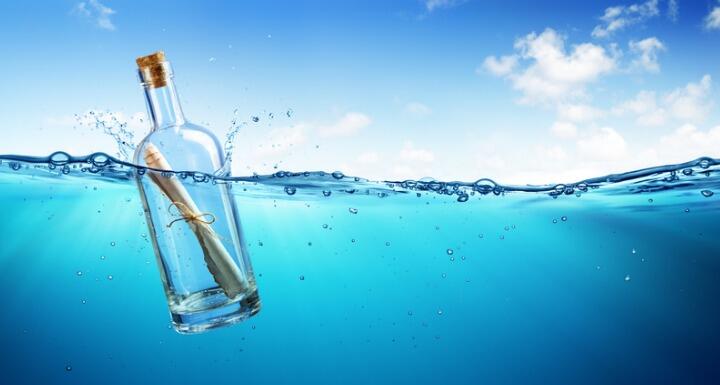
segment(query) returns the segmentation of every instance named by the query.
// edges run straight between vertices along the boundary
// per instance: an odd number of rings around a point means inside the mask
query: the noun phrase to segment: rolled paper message
[[[177,208],[181,216],[179,220],[186,222],[197,238],[203,252],[205,262],[216,283],[220,286],[227,296],[232,299],[248,288],[248,284],[238,267],[222,243],[220,238],[211,226],[215,219],[214,214],[202,212],[184,187],[175,176],[163,176],[155,172],[149,173],[151,179],[171,202],[170,207]],[[171,166],[156,146],[149,144],[145,148],[144,157],[145,161],[148,166],[155,169],[172,171]],[[177,220],[168,223],[168,227],[172,226]]]

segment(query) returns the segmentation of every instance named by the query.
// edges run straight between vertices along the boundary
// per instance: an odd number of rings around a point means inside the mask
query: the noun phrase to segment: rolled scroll
[[[228,298],[232,299],[248,288],[248,284],[239,268],[222,243],[219,237],[211,226],[215,219],[212,213],[205,213],[200,210],[185,188],[174,175],[166,177],[152,171],[149,175],[151,179],[171,202],[170,207],[175,206],[181,214],[180,221],[185,221],[196,236],[203,252],[205,262],[214,280],[222,289]],[[162,170],[173,170],[157,147],[150,143],[145,146],[144,159],[147,165],[152,168]],[[178,220],[168,223],[169,227]]]

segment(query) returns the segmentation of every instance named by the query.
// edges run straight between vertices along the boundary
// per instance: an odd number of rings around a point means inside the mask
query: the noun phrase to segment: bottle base
[[[171,314],[173,327],[180,334],[192,334],[201,333],[213,329],[238,323],[256,314],[261,307],[258,293],[256,289],[231,300],[219,289],[212,289],[191,295],[183,300],[180,305],[171,307]]]

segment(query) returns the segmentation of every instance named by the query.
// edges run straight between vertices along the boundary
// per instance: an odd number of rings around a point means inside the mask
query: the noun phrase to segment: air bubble
[[[343,173],[339,171],[332,172],[332,177],[336,179],[341,179],[345,176],[344,175]]]
[[[631,278],[629,274],[627,275],[626,275],[624,279],[626,282],[631,280]]]
[[[468,201],[469,197],[467,194],[461,194],[463,195],[459,195],[457,199],[458,202],[464,202]]]
[[[113,280],[114,277],[112,275],[108,275],[107,278],[109,280]]]
[[[304,275],[300,275],[299,278],[300,281],[304,281],[305,280],[305,276]]]
[[[451,249],[449,247],[446,251],[447,254],[449,255],[453,255],[454,253],[455,252]]]
[[[54,152],[50,157],[50,163],[57,166],[64,165],[68,163],[70,159],[70,155],[64,152]]]
[[[714,195],[714,192],[710,190],[702,190],[701,193],[704,197],[710,197]]]
[[[101,153],[92,154],[90,160],[93,165],[97,167],[103,167],[107,165],[109,161],[109,159],[107,155]]]
[[[323,190],[322,192],[323,196],[328,197],[331,195],[331,191],[327,190]]]
[[[296,188],[291,186],[286,186],[284,189],[285,192],[289,195],[294,195],[296,192]]]
[[[83,274],[83,272],[81,271],[77,271],[76,274],[78,276],[82,276]]]
[[[348,211],[352,214],[356,214],[358,213],[358,209],[354,208],[349,208]]]
[[[567,221],[567,216],[562,216],[561,219],[563,221]]]

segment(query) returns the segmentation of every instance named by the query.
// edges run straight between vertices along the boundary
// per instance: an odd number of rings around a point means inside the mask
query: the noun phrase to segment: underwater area
[[[135,179],[146,171],[104,154],[75,158],[61,153],[47,158],[0,155],[0,233],[0,290],[5,294],[0,325],[0,341],[7,355],[0,360],[3,384],[245,383],[250,384],[312,383],[317,384],[413,383],[500,384],[717,383],[720,379],[720,307],[720,239],[718,235],[720,212],[720,160],[703,158],[681,164],[600,177],[566,185],[504,186],[486,179],[467,183],[430,180],[375,182],[328,172],[278,172],[273,175],[221,178],[185,171],[176,174],[186,185],[202,189],[217,183],[229,183],[240,214],[262,304],[261,312],[242,323],[195,335],[182,335],[173,331]]]

